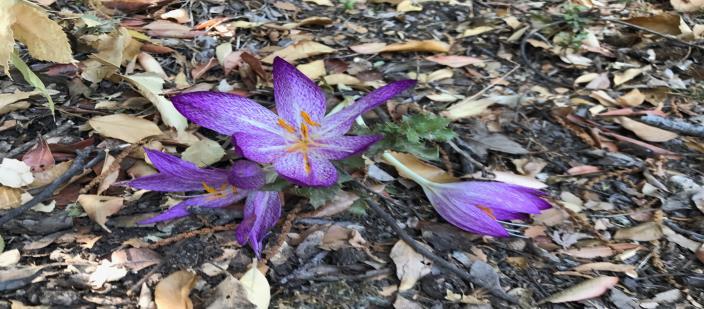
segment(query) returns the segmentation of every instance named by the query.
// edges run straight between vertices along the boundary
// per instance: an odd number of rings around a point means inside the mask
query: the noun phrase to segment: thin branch
[[[357,181],[353,181],[354,184],[369,194],[365,200],[368,206],[391,227],[401,240],[405,242],[418,253],[429,259],[439,266],[453,273],[463,279],[489,291],[495,296],[514,304],[518,303],[516,298],[504,293],[496,293],[494,287],[484,286],[483,282],[477,282],[470,274],[444,259],[438,256],[430,250],[420,244],[396,223],[396,219],[386,212],[382,207],[372,200],[371,196],[380,197],[381,195]],[[382,196],[381,200],[386,201]]]
[[[663,129],[672,131],[686,135],[700,137],[704,137],[704,126],[698,125],[679,119],[666,118],[664,117],[653,115],[645,115],[640,118],[641,122]]]
[[[52,197],[56,190],[85,169],[90,168],[102,161],[105,156],[105,152],[101,151],[97,153],[96,157],[86,163],[84,162],[93,151],[93,149],[84,149],[77,151],[77,156],[69,169],[63,174],[43,189],[40,193],[36,195],[29,201],[17,208],[15,208],[7,212],[4,216],[0,218],[0,226],[22,214],[31,208],[39,204]]]
[[[561,20],[555,22],[549,23],[542,26],[534,29],[526,35],[523,38],[520,44],[520,50],[521,58],[527,67],[535,74],[542,79],[557,85],[572,89],[574,87],[571,85],[554,79],[546,75],[534,66],[532,62],[528,56],[527,48],[528,42],[530,39],[541,31],[547,28],[563,24],[566,21]]]
[[[0,155],[0,159],[8,158],[12,158],[24,152],[29,149],[36,144],[36,139],[33,139],[21,145],[15,147],[10,151],[6,153]],[[49,139],[49,138],[58,136],[69,130],[74,124],[72,121],[67,121],[55,129],[41,136],[45,139]]]

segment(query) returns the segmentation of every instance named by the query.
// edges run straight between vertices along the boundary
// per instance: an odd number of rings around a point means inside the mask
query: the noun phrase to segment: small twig
[[[40,203],[52,197],[56,190],[75,176],[87,168],[91,168],[103,159],[105,155],[105,152],[98,152],[95,158],[94,158],[87,163],[84,163],[86,159],[93,151],[93,149],[85,149],[77,151],[77,156],[69,169],[63,174],[43,189],[39,194],[35,195],[32,199],[21,206],[13,209],[0,218],[0,226],[8,222],[12,219],[18,216]]]
[[[239,225],[235,223],[225,225],[213,227],[207,227],[200,229],[181,233],[168,238],[163,239],[149,245],[145,248],[156,249],[168,245],[190,238],[203,235],[211,234],[217,232],[233,230]]]
[[[676,42],[683,45],[704,50],[704,46],[693,44],[682,40],[671,35],[662,33],[643,27],[633,24],[618,19],[603,17],[600,19],[603,21],[611,22],[619,24],[636,29],[656,35]]]
[[[476,99],[499,83],[506,80],[506,78],[512,74],[521,67],[521,65],[512,61],[515,65],[511,70],[510,70],[499,78],[495,80],[481,90],[470,97],[469,97],[463,100],[465,101],[472,101]]]
[[[427,248],[421,245],[396,223],[396,219],[390,215],[379,205],[373,201],[371,197],[367,197],[365,200],[370,208],[390,226],[399,237],[402,240],[418,253],[426,257],[432,261],[437,265],[451,272],[465,280],[492,292],[493,295],[511,303],[517,303],[517,299],[507,294],[495,293],[493,287],[486,286],[482,283],[475,280],[467,272],[460,269],[455,265],[440,257]],[[378,197],[380,194],[368,188],[363,184],[357,181],[353,181],[354,184],[372,196]],[[386,201],[383,197],[381,200]]]
[[[447,143],[457,152],[470,162],[475,165],[483,171],[487,170],[486,169],[486,166],[485,166],[480,162],[475,159],[468,153],[462,149],[456,144],[452,141],[448,141]]]
[[[129,288],[126,292],[127,296],[131,296],[135,293],[138,288],[141,288],[142,284],[150,277],[161,269],[164,264],[163,262],[156,264],[152,269],[139,280]]]
[[[101,171],[101,174],[94,178],[87,184],[82,188],[80,189],[79,194],[84,194],[88,192],[92,188],[96,185],[101,182],[109,175],[118,170],[123,159],[129,155],[133,150],[142,145],[142,143],[136,143],[138,144],[133,144],[125,148],[115,159],[108,168],[108,171]],[[102,150],[105,151],[110,151],[108,150]]]
[[[0,159],[7,158],[12,158],[24,152],[29,149],[36,144],[36,139],[33,139],[21,145],[15,147],[10,151],[4,154],[0,154]],[[49,139],[49,138],[58,136],[69,130],[74,124],[72,121],[67,121],[55,129],[41,136],[45,139]]]
[[[665,219],[667,220],[663,220],[663,223],[674,231],[679,233],[684,234],[689,236],[698,242],[704,242],[704,235],[684,228],[679,227],[679,226],[670,220]]]
[[[704,126],[693,124],[680,119],[667,118],[659,116],[653,115],[643,115],[639,120],[644,123],[663,129],[672,131],[686,135],[700,137],[704,137]]]

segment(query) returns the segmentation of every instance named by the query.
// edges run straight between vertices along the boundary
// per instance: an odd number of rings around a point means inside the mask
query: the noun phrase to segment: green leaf
[[[300,187],[294,188],[290,191],[294,194],[308,198],[309,201],[314,208],[317,208],[323,205],[337,195],[341,188],[341,184],[336,184],[332,186],[325,188],[318,188]]]
[[[5,244],[4,240],[1,234],[0,237],[0,253],[4,252]]]
[[[10,61],[17,69],[22,75],[25,81],[31,85],[35,87],[35,89],[41,92],[43,96],[47,99],[49,108],[53,116],[55,112],[54,103],[50,95],[43,82],[39,78],[28,66],[19,56],[17,50],[12,53]]]

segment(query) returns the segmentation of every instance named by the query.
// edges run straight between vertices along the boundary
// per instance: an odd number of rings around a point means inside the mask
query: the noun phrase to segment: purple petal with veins
[[[242,245],[249,244],[259,259],[261,258],[262,246],[263,240],[270,229],[275,226],[280,217],[281,213],[282,202],[278,192],[273,192],[257,191],[249,194],[246,201],[244,211],[244,219],[237,228],[236,233],[237,241]]]

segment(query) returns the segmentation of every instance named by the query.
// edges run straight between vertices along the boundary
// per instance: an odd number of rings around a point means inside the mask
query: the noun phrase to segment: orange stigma
[[[224,192],[227,188],[227,184],[223,184],[219,189],[209,186],[206,182],[202,182],[202,185],[204,189],[207,193],[215,195],[213,197],[214,199],[226,197]],[[237,192],[237,191],[236,187],[232,186],[233,192]]]
[[[320,124],[312,120],[311,116],[306,112],[305,111],[301,111],[300,114],[304,121],[306,123],[312,126],[316,127],[320,127]]]
[[[482,206],[477,206],[478,208],[488,215],[493,219],[496,220],[496,218],[493,212],[490,208]]]

